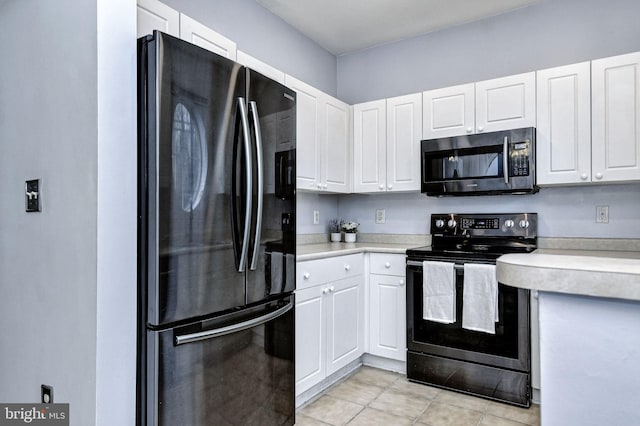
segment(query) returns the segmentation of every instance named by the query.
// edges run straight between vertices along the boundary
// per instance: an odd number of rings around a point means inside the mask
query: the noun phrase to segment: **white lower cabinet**
[[[296,316],[296,396],[301,394],[341,368],[358,359],[364,352],[364,335],[365,334],[363,256],[359,254],[297,263]]]
[[[370,258],[369,293],[369,353],[378,356],[406,362],[406,312],[405,259],[403,255],[371,253]]]

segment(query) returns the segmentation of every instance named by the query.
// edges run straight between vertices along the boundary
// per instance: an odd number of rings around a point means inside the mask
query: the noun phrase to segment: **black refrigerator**
[[[295,163],[296,111],[295,92],[246,67],[184,41],[157,31],[138,40],[139,185],[138,268],[139,279],[138,346],[138,425],[295,424],[294,367],[295,211]]]

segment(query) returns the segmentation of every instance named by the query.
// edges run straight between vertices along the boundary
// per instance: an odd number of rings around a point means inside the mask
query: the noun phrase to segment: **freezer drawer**
[[[291,425],[295,423],[294,380],[294,295],[285,298],[218,318],[162,331],[147,331],[148,361],[147,425],[204,425],[219,424],[242,425]]]

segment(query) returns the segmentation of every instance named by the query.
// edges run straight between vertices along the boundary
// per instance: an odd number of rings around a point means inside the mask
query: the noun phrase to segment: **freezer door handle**
[[[256,270],[259,255],[262,224],[263,198],[264,181],[263,170],[262,139],[257,105],[255,101],[250,101],[249,105],[253,122],[255,135],[255,139],[257,178],[257,201],[256,224],[252,259],[250,266],[250,270]]]
[[[251,229],[252,195],[252,175],[251,152],[248,121],[247,113],[247,109],[244,98],[240,97],[237,100],[240,113],[244,140],[245,157],[246,189],[245,199],[246,207],[245,215],[244,232],[241,249],[241,254],[238,268],[238,272],[244,272],[246,267],[249,244],[249,236]]]
[[[290,311],[293,307],[293,303],[290,302],[285,306],[260,317],[236,324],[219,328],[175,337],[175,345],[181,345],[210,339],[234,333],[258,326],[270,321]]]

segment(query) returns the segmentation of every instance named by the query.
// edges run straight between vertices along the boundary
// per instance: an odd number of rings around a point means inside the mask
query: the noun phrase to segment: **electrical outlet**
[[[40,181],[41,180],[37,179],[25,181],[25,212],[41,212],[40,189]]]
[[[596,206],[596,223],[608,223],[609,221],[609,206]]]
[[[42,384],[41,387],[41,403],[45,404],[49,404],[53,403],[53,386]]]
[[[313,224],[316,225],[320,223],[320,213],[318,210],[314,210],[313,213]]]
[[[383,209],[377,209],[375,215],[375,223],[378,224],[384,224],[386,221],[386,211]]]

